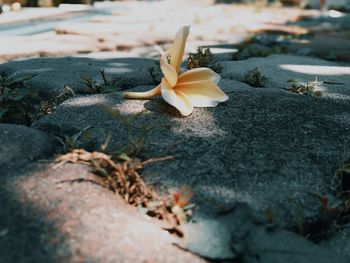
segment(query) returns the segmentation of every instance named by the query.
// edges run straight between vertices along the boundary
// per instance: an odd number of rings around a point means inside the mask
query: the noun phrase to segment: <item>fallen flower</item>
[[[220,79],[220,76],[212,70],[208,68],[200,68],[192,69],[180,74],[180,68],[187,38],[190,30],[189,25],[180,29],[175,38],[171,51],[170,64],[165,54],[162,52],[160,60],[160,66],[164,77],[159,85],[150,91],[142,92],[125,92],[123,95],[124,98],[135,99],[148,99],[157,96],[162,96],[166,102],[178,109],[183,116],[189,116],[192,112],[194,107],[215,107],[221,102],[227,101],[228,97],[217,85]]]

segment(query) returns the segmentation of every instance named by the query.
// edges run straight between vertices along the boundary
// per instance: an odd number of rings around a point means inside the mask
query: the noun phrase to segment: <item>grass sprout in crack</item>
[[[265,87],[265,83],[267,80],[267,78],[261,73],[257,67],[253,69],[248,71],[244,76],[242,80],[242,82],[243,82],[253,87]]]
[[[328,238],[348,225],[350,221],[350,161],[348,161],[336,170],[334,179],[331,185],[331,193],[321,193],[323,194],[309,192],[309,195],[319,200],[319,206],[323,215],[311,225],[306,232],[310,239],[316,242],[318,242]]]
[[[16,78],[10,78],[4,75],[0,75],[0,122],[19,124],[27,125],[28,126],[35,120],[53,111],[56,106],[68,98],[74,96],[73,90],[67,86],[64,87],[62,92],[57,96],[49,100],[44,99],[38,88],[32,87],[26,84],[26,81],[30,80],[37,75],[27,75]]]
[[[144,113],[142,111],[138,113],[130,115],[124,115],[119,111],[110,107],[105,106],[101,106],[104,111],[108,113],[111,117],[116,119],[123,124],[126,129],[127,135],[127,143],[119,150],[112,152],[115,155],[126,154],[129,156],[137,157],[141,153],[145,146],[147,141],[148,136],[152,130],[160,127],[158,126],[152,125],[145,123],[140,124],[136,122],[143,117]]]
[[[285,90],[287,90],[293,93],[300,94],[317,97],[321,97],[323,92],[315,90],[318,86],[317,78],[316,77],[315,81],[309,82],[304,82],[293,79],[288,80],[287,82],[290,83],[290,87]]]
[[[87,89],[90,94],[94,94],[107,93],[116,91],[120,91],[121,90],[117,87],[118,81],[111,81],[107,79],[104,69],[99,69],[99,73],[100,73],[102,78],[102,82],[98,82],[88,75],[82,75],[81,78],[82,79],[82,83]]]

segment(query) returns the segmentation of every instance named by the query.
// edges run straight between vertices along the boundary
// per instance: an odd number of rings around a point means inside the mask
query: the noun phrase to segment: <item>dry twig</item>
[[[138,159],[124,160],[120,162],[115,162],[110,156],[100,152],[89,152],[82,149],[76,149],[71,152],[60,156],[55,159],[56,163],[53,168],[57,169],[67,163],[77,163],[86,164],[93,168],[94,173],[102,177],[105,186],[120,194],[125,201],[131,205],[143,207],[147,209],[149,215],[166,221],[171,227],[168,229],[176,228],[180,222],[176,215],[172,211],[172,203],[166,198],[159,197],[153,189],[147,186],[137,171],[144,167],[144,165],[155,162],[169,160],[173,158],[172,156],[168,156],[159,158],[152,158],[142,162]]]

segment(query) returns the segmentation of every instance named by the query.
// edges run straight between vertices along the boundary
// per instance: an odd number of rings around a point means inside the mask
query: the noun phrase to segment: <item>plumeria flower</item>
[[[180,69],[185,47],[187,37],[188,37],[190,28],[187,26],[180,29],[176,36],[171,49],[170,64],[164,52],[161,52],[160,64],[161,70],[164,76],[160,84],[152,90],[144,92],[126,92],[123,94],[124,98],[137,99],[146,99],[157,96],[162,96],[166,102],[178,109],[183,116],[189,116],[192,112],[194,107],[215,107],[221,102],[227,101],[228,97],[217,85],[221,77],[212,70],[208,68],[200,68],[192,69],[180,74]]]

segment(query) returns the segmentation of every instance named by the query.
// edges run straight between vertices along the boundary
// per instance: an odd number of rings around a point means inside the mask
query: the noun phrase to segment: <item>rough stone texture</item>
[[[350,241],[349,243],[350,237],[350,230],[348,225],[339,229],[327,240],[321,243],[324,247],[333,249],[333,250],[350,258]]]
[[[37,159],[50,157],[58,148],[58,141],[55,141],[53,137],[48,134],[38,130],[20,125],[0,124],[0,175],[7,173],[10,168],[16,169]]]
[[[225,262],[238,257],[240,262],[247,263],[253,263],[262,262],[266,263],[275,262],[284,263],[297,262],[301,263],[320,262],[348,262],[350,259],[335,252],[328,248],[316,245],[310,241],[296,234],[273,225],[266,226],[254,220],[249,210],[245,205],[238,204],[229,212],[218,214],[211,216],[195,214],[195,222],[184,225],[185,238],[179,241],[179,246],[184,247],[207,258],[216,260],[220,259]]]
[[[286,82],[289,80],[295,80],[303,82],[314,82],[317,76],[318,86],[315,90],[319,90],[326,97],[346,99],[350,99],[350,68],[349,64],[336,62],[332,62],[315,58],[290,55],[272,55],[264,58],[251,58],[246,60],[238,61],[224,62],[220,63],[223,67],[222,77],[229,79],[237,79],[244,81],[245,76],[248,71],[258,68],[260,73],[267,78],[265,87],[270,88],[286,89],[290,87],[290,83]]]
[[[109,132],[112,136],[106,151],[137,152],[140,159],[173,155],[175,159],[146,165],[142,172],[146,182],[154,185],[159,193],[166,194],[184,185],[190,185],[196,194],[192,201],[197,207],[197,212],[208,211],[212,213],[231,211],[237,203],[246,203],[258,217],[264,218],[267,213],[274,223],[306,233],[319,221],[322,210],[319,200],[309,193],[322,195],[330,193],[334,172],[349,156],[350,113],[348,67],[344,64],[294,56],[278,55],[250,60],[244,61],[219,61],[224,67],[223,78],[219,85],[231,98],[215,108],[195,109],[190,117],[182,118],[179,113],[160,98],[149,100],[123,100],[120,93],[116,93],[78,96],[63,103],[52,113],[33,123],[32,127],[46,132],[63,140],[69,136],[72,140],[82,130],[87,129],[75,142],[75,147],[83,147],[89,150],[98,150]],[[0,217],[0,262],[34,262],[52,256],[51,262],[78,261],[136,262],[146,260],[153,262],[172,262],[176,255],[183,262],[195,262],[200,259],[171,246],[175,239],[161,229],[161,224],[144,217],[132,208],[128,207],[116,196],[104,188],[87,182],[77,183],[59,183],[63,180],[81,178],[96,179],[85,167],[78,165],[68,165],[59,170],[53,170],[47,166],[34,164],[24,169],[10,172],[0,178],[0,191],[4,208]],[[80,72],[87,61],[93,61],[96,75],[99,64],[106,69],[108,79],[117,62],[122,68],[129,59],[99,60],[76,58],[60,58],[54,60],[57,64],[52,72],[43,70],[35,79],[48,89],[58,90],[62,75],[78,83],[76,72]],[[293,78],[302,80],[314,72],[317,65],[319,81],[332,81],[345,83],[328,86],[337,90],[324,90],[324,97],[316,97],[294,94],[282,89],[287,80]],[[266,88],[253,88],[237,79],[258,64],[263,74],[269,78]],[[43,59],[34,59],[32,65],[28,61],[5,63],[21,68],[21,74],[29,74],[41,68]],[[14,156],[28,152],[23,145],[35,146],[33,135],[20,145],[22,150]],[[155,65],[153,60],[135,59],[141,71],[145,69],[145,61]],[[144,112],[133,122],[138,128],[125,125],[136,113]],[[75,71],[63,68],[70,59],[75,63]],[[271,237],[272,243],[285,239],[292,240],[284,235]],[[150,90],[152,86],[136,86],[134,90]],[[113,115],[105,105],[119,111]],[[261,240],[259,236],[252,236],[253,243]],[[146,135],[143,127],[154,128]],[[19,73],[14,70],[6,72],[13,76]],[[54,151],[49,151],[45,157],[51,157]],[[267,263],[270,255],[263,254]],[[307,67],[294,65],[311,65],[311,69]],[[337,262],[345,261],[340,256]],[[287,62],[289,66],[279,67]],[[77,92],[84,92],[76,87]]]
[[[109,190],[98,185],[87,182],[75,183],[70,183],[69,180],[81,178],[95,180],[96,176],[92,174],[87,166],[79,165],[66,165],[54,171],[49,165],[39,165],[35,164],[23,171],[18,171],[5,177],[0,177],[1,206],[0,213],[0,262],[14,263],[33,262],[154,262],[206,262],[196,256],[181,250],[172,245],[177,238],[162,230],[159,222],[139,213],[137,209],[126,205],[120,197]]]
[[[238,201],[246,202],[261,215],[268,208],[272,209],[274,221],[289,226],[295,226],[299,221],[311,223],[316,219],[320,208],[318,200],[307,193],[327,193],[336,169],[348,156],[350,122],[349,117],[350,105],[348,101],[299,95],[276,89],[254,89],[244,85],[238,86],[239,82],[232,82],[239,87],[231,89],[229,101],[211,109],[196,109],[189,118],[181,118],[177,112],[160,99],[148,101],[132,100],[123,101],[119,95],[99,95],[76,98],[64,103],[52,114],[34,123],[34,127],[50,132],[60,131],[64,134],[77,132],[90,125],[93,125],[92,135],[96,131],[96,144],[102,137],[98,131],[103,130],[113,135],[108,150],[123,149],[123,145],[128,144],[126,129],[121,122],[111,116],[101,109],[100,104],[109,105],[128,115],[144,111],[144,116],[140,118],[139,123],[158,127],[147,137],[147,142],[139,157],[143,159],[168,155],[175,155],[175,160],[151,164],[144,168],[143,174],[148,182],[157,183],[167,189],[187,185],[193,187],[196,194],[194,201],[200,207],[212,206],[217,207],[228,206]],[[229,86],[228,79],[224,85]]]
[[[83,58],[65,57],[60,58],[40,58],[17,61],[13,61],[6,63],[0,65],[0,73],[5,74],[11,79],[19,78],[24,75],[36,75],[31,79],[25,83],[30,87],[32,86],[40,89],[41,92],[49,97],[53,97],[61,93],[66,85],[70,87],[77,93],[91,93],[91,89],[86,86],[83,79],[87,77],[100,84],[103,83],[102,75],[98,70],[105,70],[105,75],[108,81],[115,87],[121,89],[129,88],[141,85],[153,84],[153,80],[150,72],[150,68],[156,66],[155,61],[150,59],[134,58],[98,59]]]

